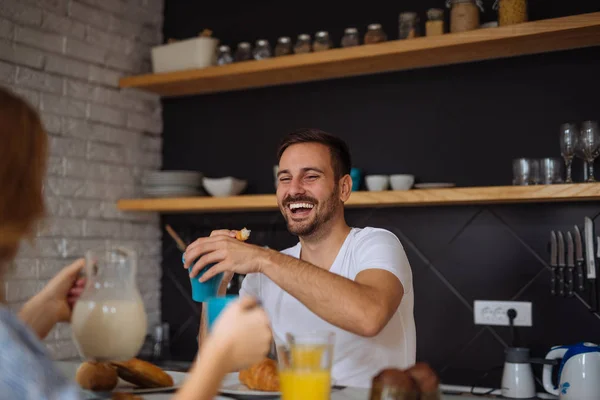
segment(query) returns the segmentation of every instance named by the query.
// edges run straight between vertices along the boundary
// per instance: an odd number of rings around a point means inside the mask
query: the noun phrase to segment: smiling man
[[[413,290],[411,269],[402,245],[394,234],[384,229],[348,227],[344,215],[344,204],[351,194],[352,182],[350,177],[351,159],[347,145],[339,138],[319,130],[310,129],[293,132],[283,139],[278,151],[279,166],[277,192],[278,205],[290,232],[300,238],[297,245],[279,252],[235,240],[235,233],[227,230],[215,231],[210,237],[198,239],[186,249],[185,260],[194,260],[200,257],[192,272],[193,277],[209,263],[218,263],[204,274],[202,282],[220,272],[247,274],[239,295],[251,295],[260,298],[270,318],[276,341],[284,341],[286,332],[335,331],[335,344],[332,376],[339,385],[370,387],[372,377],[386,367],[408,368],[415,363],[416,339],[413,311]]]

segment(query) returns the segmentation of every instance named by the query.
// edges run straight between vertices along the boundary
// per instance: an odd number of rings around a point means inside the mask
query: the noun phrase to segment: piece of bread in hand
[[[245,241],[249,238],[251,231],[247,229],[244,227],[243,229],[236,232],[236,239],[241,241]]]
[[[260,362],[253,365],[246,369],[239,371],[239,380],[251,390],[255,390],[271,392],[276,392],[280,390],[279,379],[277,364],[274,360],[269,359],[265,359]]]
[[[98,362],[83,362],[77,369],[75,378],[77,383],[84,389],[94,391],[110,391],[114,389],[118,382],[118,376],[116,370],[110,364]]]
[[[156,388],[171,387],[174,383],[173,378],[159,367],[151,363],[135,358],[125,361],[112,361],[111,363],[116,369],[117,374],[120,378],[141,388]]]

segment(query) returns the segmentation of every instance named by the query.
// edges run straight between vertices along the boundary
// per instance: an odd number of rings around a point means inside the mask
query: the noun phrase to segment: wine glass
[[[586,121],[582,123],[578,141],[580,150],[584,158],[588,165],[589,172],[587,182],[595,182],[594,171],[594,161],[598,156],[600,152],[600,134],[598,122],[594,121]]]
[[[572,178],[571,169],[572,161],[577,149],[578,135],[579,133],[575,124],[573,123],[566,123],[562,124],[560,128],[561,154],[564,160],[566,168],[566,183],[573,183]]]

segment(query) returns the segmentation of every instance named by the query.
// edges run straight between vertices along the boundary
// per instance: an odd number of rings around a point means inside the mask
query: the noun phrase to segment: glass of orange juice
[[[333,356],[334,332],[314,332],[313,333],[295,334],[287,333],[286,338],[287,342],[278,346],[278,354],[281,400],[329,400],[331,388],[331,371]]]

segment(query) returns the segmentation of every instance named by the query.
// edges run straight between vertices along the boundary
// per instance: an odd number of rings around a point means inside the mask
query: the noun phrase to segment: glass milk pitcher
[[[85,271],[87,281],[83,292],[74,308],[71,322],[74,341],[82,358],[96,361],[125,360],[135,357],[142,347],[147,332],[147,318],[143,302],[136,284],[137,254],[131,249],[120,246],[108,246],[101,249],[87,251],[86,256]]]

